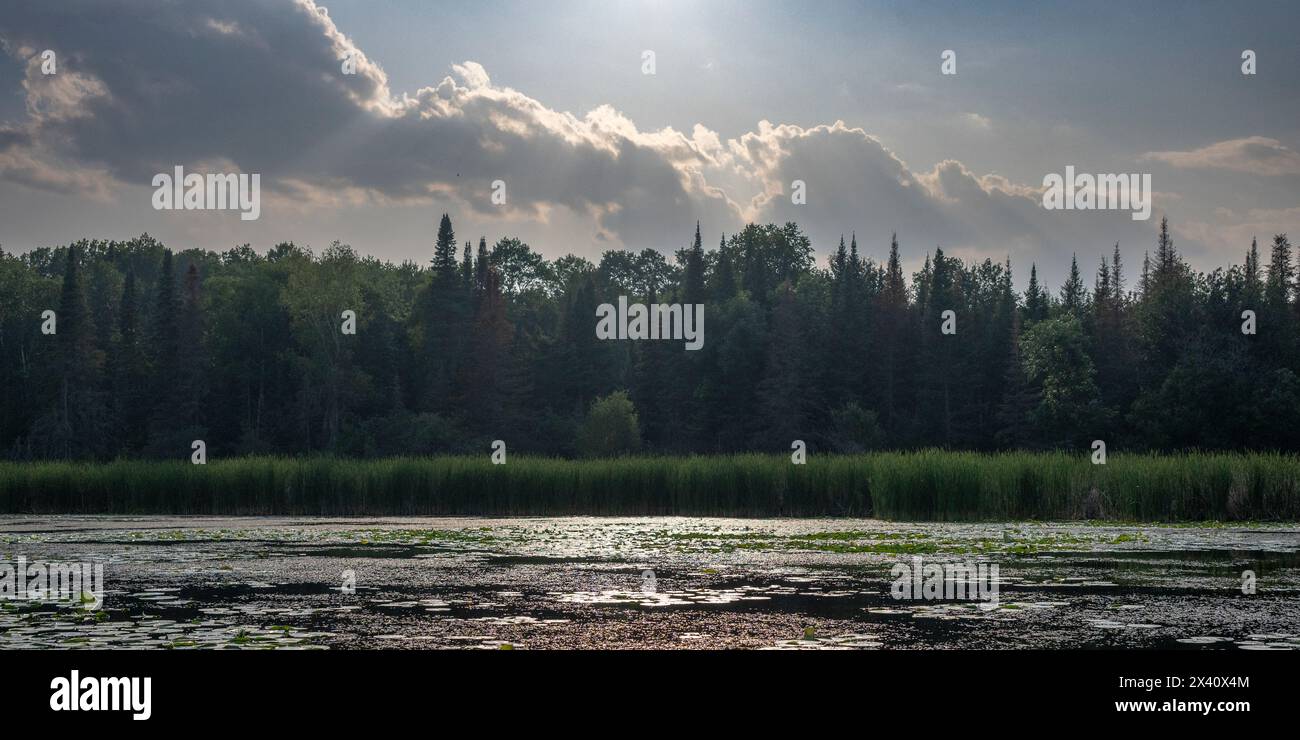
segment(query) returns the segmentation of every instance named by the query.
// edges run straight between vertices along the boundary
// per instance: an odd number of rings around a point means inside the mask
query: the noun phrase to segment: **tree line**
[[[1253,241],[1240,264],[1202,274],[1181,259],[1164,220],[1131,279],[1117,244],[1088,280],[1075,259],[1059,292],[1048,292],[1032,264],[1026,291],[1015,290],[1010,260],[966,262],[935,248],[919,271],[905,277],[896,235],[883,263],[862,256],[855,236],[838,244],[824,268],[816,264],[812,244],[796,223],[749,225],[705,250],[700,231],[670,258],[661,251],[606,251],[597,263],[572,255],[549,261],[517,238],[460,243],[447,215],[441,217],[430,265],[384,263],[336,242],[319,253],[284,242],[260,255],[247,244],[225,251],[172,251],[147,234],[128,241],[89,240],[0,257],[0,448],[9,459],[188,458],[192,440],[204,440],[210,455],[321,453],[365,457],[485,451],[498,438],[513,452],[568,456],[638,449],[653,453],[781,452],[803,439],[812,451],[856,452],[877,449],[1083,449],[1099,438],[1112,449],[1300,449],[1300,316],[1294,259],[1286,235],[1275,235],[1265,263]],[[594,332],[597,306],[620,296],[639,302],[705,304],[705,343],[700,351],[685,351],[680,341],[600,341]],[[344,331],[345,311],[355,312],[355,334]]]

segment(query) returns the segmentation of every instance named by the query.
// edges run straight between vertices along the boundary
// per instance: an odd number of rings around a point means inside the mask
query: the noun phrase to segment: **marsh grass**
[[[1107,465],[1092,465],[1086,455],[1017,452],[996,454],[927,450],[918,452],[809,457],[806,465],[794,466],[785,455],[647,456],[576,461],[550,458],[513,457],[507,465],[492,465],[486,455],[375,459],[252,457],[213,461],[206,465],[152,461],[0,463],[0,511],[8,513],[295,515],[515,515],[870,516],[896,520],[1050,520],[1101,519],[1121,521],[1300,520],[1300,458],[1292,455],[1198,453],[1164,456],[1111,455]]]

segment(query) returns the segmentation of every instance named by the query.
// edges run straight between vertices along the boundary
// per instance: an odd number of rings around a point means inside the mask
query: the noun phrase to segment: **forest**
[[[573,254],[550,261],[519,239],[459,241],[449,216],[442,215],[428,265],[383,262],[337,242],[318,252],[284,242],[261,254],[247,244],[222,252],[171,249],[146,234],[127,241],[88,240],[0,256],[0,452],[9,460],[189,459],[193,440],[203,440],[210,457],[245,455],[375,457],[489,453],[492,440],[503,440],[511,453],[563,457],[790,452],[792,440],[804,440],[809,452],[1058,450],[1086,452],[1093,439],[1125,452],[1294,451],[1300,448],[1300,320],[1294,259],[1286,234],[1241,247],[1242,263],[1199,273],[1185,263],[1163,219],[1131,269],[1119,245],[1102,249],[1094,271],[1074,261],[1059,290],[1051,290],[1032,264],[1025,291],[1015,289],[1010,260],[966,262],[935,248],[912,275],[905,276],[897,234],[881,262],[863,256],[856,235],[840,242],[822,266],[797,223],[749,225],[706,250],[699,225],[685,225],[678,250],[606,251],[597,263]],[[686,352],[681,341],[602,341],[596,336],[597,306],[622,296],[633,302],[703,304],[707,320],[702,348]],[[355,333],[344,331],[345,311],[355,312]],[[945,311],[953,311],[953,333],[943,332]]]

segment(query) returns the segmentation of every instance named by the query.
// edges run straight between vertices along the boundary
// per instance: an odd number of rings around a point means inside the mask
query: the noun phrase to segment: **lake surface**
[[[1024,648],[1156,648],[1277,650],[1300,649],[1300,525],[1171,526],[1015,523],[1003,524],[899,523],[848,519],[572,518],[361,518],[0,517],[0,561],[102,563],[105,580],[102,608],[19,599],[0,600],[0,648],[320,649],[357,648],[771,648],[775,649]],[[893,598],[899,567],[944,571],[963,564],[997,566],[996,598]]]

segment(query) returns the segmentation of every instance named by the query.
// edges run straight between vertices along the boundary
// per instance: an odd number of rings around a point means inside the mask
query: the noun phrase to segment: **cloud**
[[[701,175],[721,146],[706,129],[688,136],[669,128],[644,133],[615,109],[603,105],[580,117],[554,110],[518,91],[494,85],[486,69],[471,60],[454,66],[451,76],[411,94],[393,95],[383,69],[368,59],[311,0],[277,3],[235,0],[217,5],[190,0],[158,6],[129,4],[109,9],[101,2],[23,3],[0,19],[0,33],[27,69],[28,120],[9,138],[26,137],[24,160],[5,165],[0,176],[34,186],[56,183],[27,176],[26,160],[41,160],[50,171],[99,168],[121,183],[140,185],[179,164],[196,170],[203,163],[224,161],[243,172],[259,172],[268,191],[316,199],[325,208],[339,200],[327,191],[346,188],[348,201],[360,190],[378,202],[448,202],[480,213],[542,220],[558,206],[598,219],[600,229],[628,242],[653,242],[665,222],[699,219],[733,226],[740,209]],[[41,48],[60,50],[60,74],[46,77],[30,54]],[[490,198],[494,180],[506,182],[507,204],[495,206]],[[341,60],[350,56],[357,61],[356,75],[343,74]]]
[[[973,112],[963,113],[959,120],[969,127],[977,130],[986,131],[991,129],[991,120],[987,117]]]
[[[112,186],[111,179],[103,170],[83,169],[70,170],[51,166],[29,147],[18,145],[4,146],[4,131],[0,130],[0,172],[6,180],[35,189],[61,194],[77,194],[97,200],[107,200]]]
[[[1253,208],[1240,211],[1224,208],[1215,209],[1215,221],[1194,220],[1175,225],[1175,233],[1202,243],[1227,245],[1228,249],[1237,256],[1244,255],[1252,239],[1257,239],[1264,250],[1275,235],[1289,232],[1294,235],[1300,220],[1300,207],[1270,209],[1266,208]]]
[[[1300,154],[1275,139],[1258,136],[1222,141],[1190,151],[1147,152],[1142,159],[1162,162],[1178,168],[1215,169],[1270,176],[1300,175]]]
[[[1117,241],[1134,247],[1151,242],[1155,222],[1133,222],[1128,211],[1047,211],[1041,207],[1041,189],[1017,184],[997,174],[977,175],[957,160],[943,160],[927,171],[914,169],[873,135],[840,122],[807,128],[761,122],[758,131],[744,135],[731,145],[736,158],[765,189],[752,200],[746,215],[756,220],[798,221],[824,251],[842,235],[855,230],[868,254],[882,255],[890,233],[897,232],[914,267],[922,253],[940,245],[947,253],[973,259],[1012,257],[1026,275],[1026,262],[1035,261],[1044,274],[1063,275],[1072,252],[1105,251]],[[788,189],[794,179],[805,180],[807,203],[792,204]]]
[[[0,177],[33,188],[101,195],[115,185],[135,198],[159,171],[229,168],[261,174],[265,214],[429,204],[465,215],[475,222],[532,223],[581,234],[611,246],[674,248],[697,219],[710,231],[733,231],[747,221],[799,221],[823,252],[848,230],[882,246],[895,230],[915,255],[936,245],[965,256],[1036,258],[1062,270],[1072,250],[1149,240],[1151,225],[1131,222],[1127,213],[1044,211],[1037,190],[994,174],[977,175],[956,159],[915,170],[878,138],[841,122],[804,127],[760,121],[756,130],[728,139],[708,128],[642,130],[628,116],[605,104],[577,116],[492,80],[488,70],[474,60],[456,64],[441,81],[411,92],[393,92],[382,66],[367,57],[312,0],[142,3],[109,3],[102,0],[14,0],[0,19],[2,46],[24,70],[27,119],[0,128]],[[59,52],[59,74],[42,76],[36,54],[47,47]],[[808,204],[792,205],[787,192],[795,178],[807,182]],[[496,179],[506,183],[506,204],[497,205],[490,199]],[[961,117],[962,124],[987,129],[990,121],[974,113]],[[355,61],[356,74],[343,74],[343,59]]]

